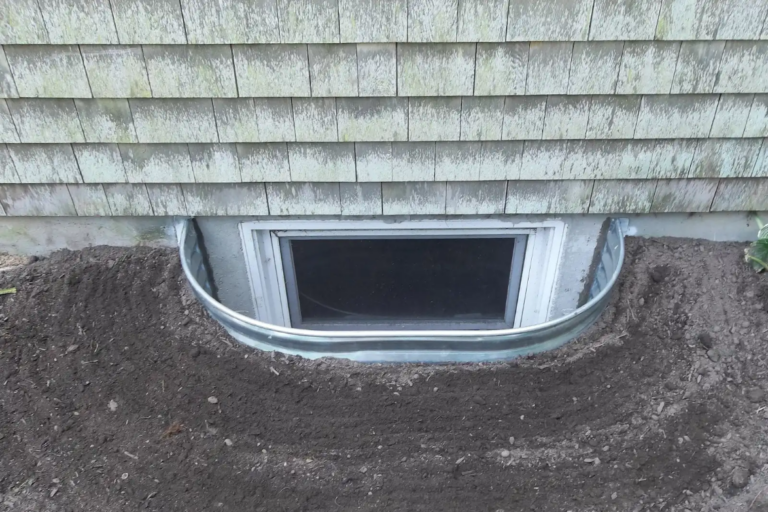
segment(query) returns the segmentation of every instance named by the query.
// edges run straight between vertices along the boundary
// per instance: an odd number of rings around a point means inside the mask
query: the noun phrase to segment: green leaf
[[[756,217],[756,221],[758,225],[759,230],[758,233],[758,239],[763,239],[768,238],[768,225],[762,222],[762,220],[758,217]]]
[[[752,243],[746,252],[746,260],[752,264],[756,271],[768,270],[768,264],[764,263],[768,261],[768,238],[762,238]]]

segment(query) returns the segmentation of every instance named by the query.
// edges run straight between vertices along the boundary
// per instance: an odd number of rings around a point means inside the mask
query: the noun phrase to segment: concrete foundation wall
[[[144,246],[159,247],[177,247],[176,236],[172,217],[118,217],[102,218],[86,217],[82,218],[74,217],[47,218],[33,217],[19,217],[17,218],[3,218],[0,222],[0,252],[21,255],[46,256],[57,250],[64,249],[77,250],[93,246],[104,245],[120,247]]]
[[[716,241],[743,242],[750,242],[756,240],[758,229],[756,218],[758,217],[768,222],[768,212],[764,212],[737,213],[678,214],[630,215],[624,216],[629,219],[629,236],[637,236],[650,238],[663,237],[688,238]]]

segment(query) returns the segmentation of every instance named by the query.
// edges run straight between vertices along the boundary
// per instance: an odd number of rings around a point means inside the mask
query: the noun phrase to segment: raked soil
[[[396,511],[768,511],[768,277],[754,273],[743,261],[744,245],[675,239],[627,239],[626,266],[608,310],[584,336],[557,351],[506,363],[461,365],[366,365],[327,359],[314,362],[240,347],[200,307],[187,289],[175,250],[98,248],[65,253],[0,272],[0,288],[16,286],[19,293],[0,297],[0,511],[278,511],[373,510]]]

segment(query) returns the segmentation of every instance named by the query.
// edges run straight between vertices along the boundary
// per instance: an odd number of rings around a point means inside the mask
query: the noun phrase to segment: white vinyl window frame
[[[256,317],[260,321],[284,327],[292,327],[288,294],[281,244],[281,238],[317,237],[330,238],[353,238],[383,236],[406,238],[425,236],[526,236],[525,251],[516,302],[513,327],[523,327],[547,322],[553,299],[565,234],[565,223],[555,220],[538,222],[512,221],[492,219],[447,219],[443,220],[410,220],[399,222],[380,220],[274,220],[245,222],[240,224],[240,231]]]

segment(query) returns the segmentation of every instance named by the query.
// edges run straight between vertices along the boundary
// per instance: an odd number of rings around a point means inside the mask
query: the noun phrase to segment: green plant
[[[764,224],[760,218],[756,218],[759,229],[757,240],[751,243],[749,247],[745,251],[745,261],[751,264],[758,273],[768,269],[768,225]]]

